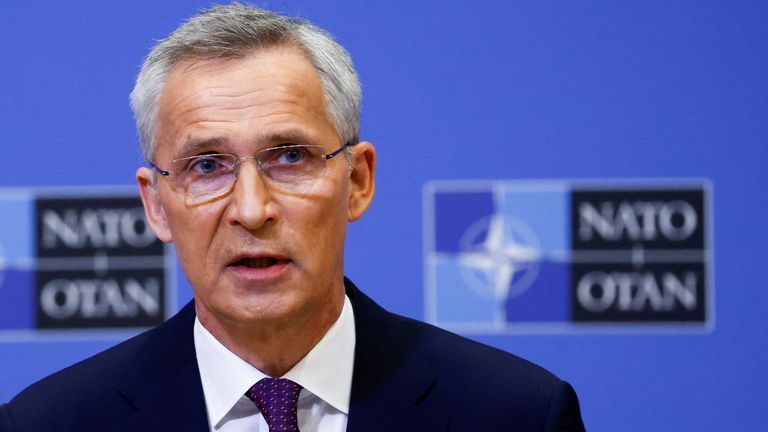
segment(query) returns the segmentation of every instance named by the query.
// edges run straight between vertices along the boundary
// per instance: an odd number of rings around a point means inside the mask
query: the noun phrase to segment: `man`
[[[359,141],[360,86],[348,54],[329,35],[307,23],[240,4],[214,8],[194,17],[154,47],[144,64],[130,97],[148,167],[139,168],[136,174],[149,225],[163,242],[173,242],[183,269],[194,290],[195,299],[167,323],[33,385],[0,409],[2,431],[151,431],[160,430],[273,431],[359,431],[504,430],[527,431],[583,430],[577,399],[571,387],[548,372],[521,359],[443,331],[384,311],[342,276],[346,224],[363,216],[374,194],[375,149],[370,143]]]

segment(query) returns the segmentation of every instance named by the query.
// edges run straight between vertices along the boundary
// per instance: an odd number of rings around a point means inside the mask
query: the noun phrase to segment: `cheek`
[[[327,250],[343,242],[346,225],[346,216],[347,208],[346,189],[339,184],[318,184],[314,189],[314,193],[300,197],[288,198],[281,200],[279,206],[286,228],[292,232],[292,237],[305,247],[314,250]]]
[[[202,207],[195,209],[191,209],[182,205],[172,209],[169,213],[170,229],[173,236],[173,242],[180,260],[189,264],[189,271],[193,272],[203,269],[207,251],[210,247],[219,219],[214,208]]]

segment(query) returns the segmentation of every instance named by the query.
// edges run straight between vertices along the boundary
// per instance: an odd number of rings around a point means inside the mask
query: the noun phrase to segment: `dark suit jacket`
[[[388,313],[346,280],[347,290],[355,314],[356,346],[350,407],[347,431],[399,431],[582,431],[583,427],[577,398],[571,386],[540,367],[512,355],[466,339],[429,325]],[[128,431],[207,431],[206,409],[193,341],[194,306],[190,303],[164,324],[51,376],[29,387],[7,404],[0,407],[0,431],[79,431],[119,432]]]

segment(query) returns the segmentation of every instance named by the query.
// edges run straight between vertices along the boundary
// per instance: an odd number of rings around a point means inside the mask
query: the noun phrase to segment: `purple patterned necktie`
[[[260,409],[269,427],[269,432],[299,432],[297,417],[297,403],[302,386],[290,380],[282,378],[264,378],[254,385],[246,392],[246,396]]]

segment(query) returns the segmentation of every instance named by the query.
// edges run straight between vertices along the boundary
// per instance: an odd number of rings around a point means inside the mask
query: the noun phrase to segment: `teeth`
[[[271,266],[277,263],[277,259],[270,257],[263,257],[261,258],[247,258],[240,261],[240,264],[247,267],[256,268],[263,268]]]

